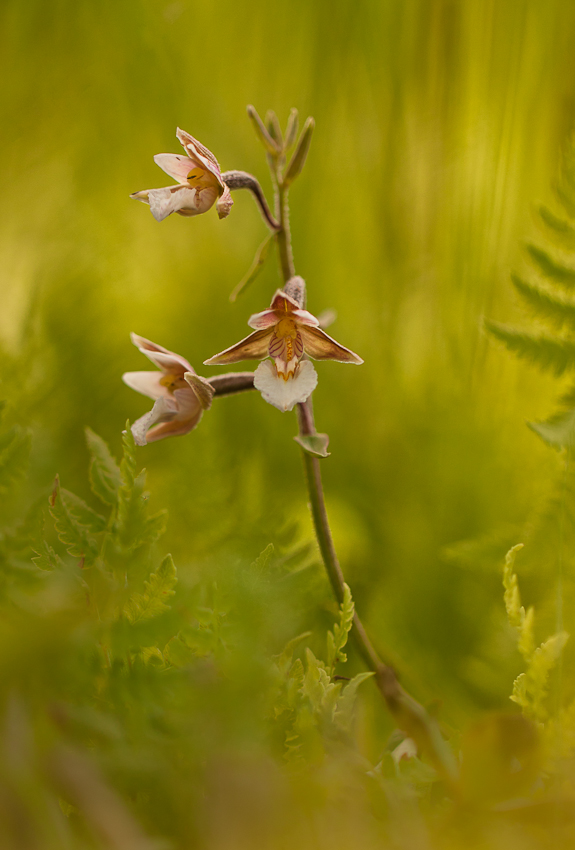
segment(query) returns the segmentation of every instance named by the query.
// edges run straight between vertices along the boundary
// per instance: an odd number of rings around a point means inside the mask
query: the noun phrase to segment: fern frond
[[[563,219],[558,217],[545,206],[540,206],[539,211],[541,219],[546,226],[551,235],[561,247],[569,251],[575,251],[575,228]]]
[[[122,483],[121,472],[106,443],[102,438],[89,428],[85,428],[86,438],[90,455],[89,478],[92,491],[101,501],[108,505],[115,506],[118,498],[118,491]]]
[[[552,294],[539,286],[526,282],[513,273],[511,279],[516,289],[531,309],[536,315],[553,323],[558,329],[567,323],[575,331],[575,302]]]
[[[545,251],[532,244],[528,244],[526,248],[532,260],[544,277],[551,279],[555,283],[567,289],[572,289],[575,285],[575,269],[562,264],[553,258]]]
[[[347,642],[348,636],[353,624],[354,612],[354,605],[349,586],[345,583],[344,588],[344,598],[340,607],[340,617],[339,622],[334,627],[333,632],[328,632],[327,639],[328,659],[327,666],[333,672],[337,662],[345,662],[348,658],[342,651]]]
[[[557,449],[569,448],[575,443],[575,407],[571,409],[554,415],[544,422],[528,422],[527,425],[532,430],[549,445]]]
[[[163,560],[157,571],[151,574],[145,584],[145,592],[141,594],[136,594],[129,599],[124,608],[124,614],[130,623],[153,618],[169,609],[167,601],[175,592],[173,588],[177,582],[176,569],[171,555],[167,555]]]
[[[568,369],[575,367],[575,343],[567,340],[557,339],[548,336],[525,333],[496,322],[485,320],[486,329],[495,337],[505,344],[509,350],[537,365],[542,369],[553,371],[556,376],[560,376]]]

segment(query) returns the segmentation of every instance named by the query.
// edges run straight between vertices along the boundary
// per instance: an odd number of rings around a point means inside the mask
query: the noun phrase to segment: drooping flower
[[[131,388],[153,399],[154,403],[152,410],[141,417],[132,425],[132,431],[136,444],[142,446],[169,436],[177,436],[186,434],[196,427],[204,411],[210,407],[215,390],[207,380],[197,375],[186,359],[132,332],[131,337],[133,344],[157,366],[160,371],[141,371],[124,373],[122,379]]]
[[[219,164],[213,154],[192,136],[178,128],[176,134],[185,151],[185,156],[174,154],[159,154],[153,157],[155,162],[165,172],[176,181],[178,185],[158,189],[144,190],[131,194],[130,197],[149,204],[152,214],[157,221],[161,221],[174,212],[184,216],[193,216],[206,212],[216,201],[216,209],[220,218],[226,217],[229,213],[233,202],[229,188],[223,181]]]
[[[205,365],[221,365],[234,363],[247,359],[261,359],[269,356],[274,361],[266,360],[257,367],[254,378],[254,386],[261,392],[264,399],[282,411],[289,411],[298,403],[304,402],[317,386],[317,375],[313,366],[308,360],[302,360],[304,353],[317,360],[331,359],[341,362],[360,364],[364,361],[356,354],[338,343],[320,328],[318,319],[306,310],[302,309],[297,301],[284,291],[277,290],[269,309],[251,316],[248,323],[255,331],[240,342],[205,361]]]

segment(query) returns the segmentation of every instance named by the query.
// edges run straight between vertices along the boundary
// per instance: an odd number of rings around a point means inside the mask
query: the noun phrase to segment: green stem
[[[368,668],[374,672],[377,685],[389,711],[400,729],[413,739],[421,750],[426,752],[453,795],[457,795],[457,769],[453,754],[443,739],[437,723],[417,701],[407,693],[399,683],[392,667],[382,661],[371,641],[357,613],[355,613],[352,633],[359,652]],[[302,450],[307,484],[315,532],[326,571],[335,596],[340,604],[343,599],[345,582],[333,541],[325,504],[319,459]],[[282,184],[279,158],[269,156],[276,197],[276,215],[280,224],[276,237],[284,287],[295,274],[289,221],[288,190]],[[297,405],[299,436],[316,435],[311,396],[305,403]]]
[[[280,226],[276,235],[280,262],[284,284],[295,275],[295,270],[291,242],[291,236],[289,222],[288,189],[283,187],[281,183],[281,178],[278,177],[278,204],[279,222]]]

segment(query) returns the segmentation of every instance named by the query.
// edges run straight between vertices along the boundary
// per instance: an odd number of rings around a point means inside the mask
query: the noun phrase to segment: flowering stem
[[[214,397],[221,397],[247,391],[254,389],[254,372],[235,372],[214,376],[208,379],[215,392]]]
[[[354,613],[352,633],[359,651],[367,667],[375,673],[375,680],[388,709],[394,718],[399,728],[415,741],[419,748],[427,753],[437,771],[453,794],[457,795],[457,768],[452,752],[443,739],[437,723],[427,712],[424,707],[408,694],[398,681],[393,668],[382,661],[371,641],[357,613]],[[302,450],[308,491],[315,532],[326,571],[335,596],[339,603],[343,602],[345,582],[334,545],[325,504],[319,459]],[[268,156],[276,189],[276,214],[279,219],[279,228],[276,234],[280,262],[285,289],[292,288],[288,286],[295,273],[291,244],[287,190],[282,184],[278,157]],[[306,402],[297,405],[299,437],[316,435],[311,395]],[[302,290],[301,301],[306,296]]]
[[[288,188],[283,186],[280,179],[278,182],[278,201],[277,205],[279,214],[279,228],[276,235],[279,255],[283,278],[285,283],[295,275],[295,270],[291,242],[291,236],[289,222]]]
[[[262,189],[257,179],[252,175],[246,172],[240,171],[229,171],[222,174],[222,178],[230,190],[246,189],[251,192],[266,223],[271,231],[277,231],[280,226],[278,222],[272,214]]]

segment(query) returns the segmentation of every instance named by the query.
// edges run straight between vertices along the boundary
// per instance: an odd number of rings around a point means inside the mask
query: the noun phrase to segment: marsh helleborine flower
[[[220,218],[226,217],[229,213],[233,202],[229,188],[223,181],[219,165],[213,154],[192,136],[178,128],[176,134],[185,151],[185,156],[174,154],[159,154],[153,157],[155,162],[165,172],[176,181],[178,185],[159,189],[144,190],[131,194],[130,197],[149,204],[152,214],[157,221],[161,221],[174,212],[184,216],[193,216],[206,212],[216,201],[216,209]]]
[[[302,360],[304,353],[317,360],[331,359],[342,362],[360,364],[364,361],[352,351],[340,345],[320,328],[318,319],[299,306],[298,302],[284,291],[277,290],[269,309],[251,316],[248,323],[255,331],[240,342],[205,361],[205,365],[225,365],[248,359],[260,359],[270,356],[274,361],[266,360],[257,367],[254,378],[254,386],[261,392],[264,399],[282,411],[289,411],[298,403],[304,402],[317,386],[317,373],[309,360]]]
[[[141,371],[125,373],[122,377],[124,382],[131,388],[153,399],[154,403],[152,410],[137,420],[132,426],[132,431],[136,444],[141,446],[171,436],[184,435],[196,427],[204,411],[211,406],[214,390],[208,381],[197,375],[186,359],[132,332],[131,337],[133,344],[162,371]]]

